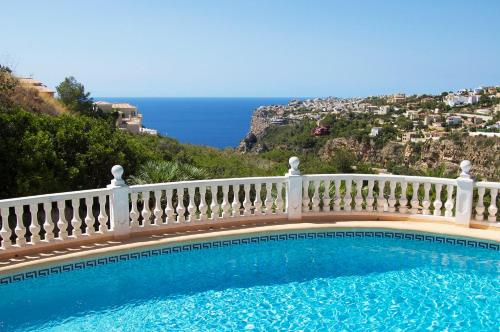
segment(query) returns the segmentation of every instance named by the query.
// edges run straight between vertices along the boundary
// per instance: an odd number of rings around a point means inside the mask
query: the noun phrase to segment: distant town
[[[252,121],[251,132],[259,136],[268,126],[277,126],[309,119],[317,122],[317,126],[311,134],[315,136],[329,135],[329,129],[327,125],[323,125],[322,121],[325,117],[333,115],[340,117],[350,114],[357,113],[372,114],[377,117],[379,126],[373,126],[370,130],[370,136],[375,137],[380,134],[383,125],[391,125],[402,132],[398,138],[402,143],[413,142],[420,142],[443,137],[454,131],[467,131],[470,136],[484,135],[490,137],[500,137],[500,86],[490,86],[470,89],[464,89],[454,92],[444,92],[438,95],[412,95],[408,96],[402,93],[397,93],[392,95],[372,96],[364,98],[349,98],[345,99],[333,97],[302,100],[292,100],[286,105],[261,106],[255,112]],[[403,117],[408,121],[400,121]]]

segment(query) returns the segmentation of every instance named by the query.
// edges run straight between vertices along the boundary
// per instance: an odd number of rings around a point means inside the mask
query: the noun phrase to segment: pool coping
[[[64,264],[70,262],[77,262],[97,258],[115,255],[131,253],[148,249],[169,247],[179,244],[201,243],[219,240],[274,234],[299,232],[344,231],[350,230],[355,231],[387,231],[423,233],[429,235],[433,235],[477,241],[483,241],[500,245],[500,232],[488,230],[466,228],[442,223],[397,221],[369,221],[315,222],[284,223],[280,222],[240,227],[235,226],[231,227],[202,230],[195,232],[182,232],[159,234],[151,234],[147,236],[133,238],[121,241],[110,241],[56,251],[52,253],[45,253],[38,256],[24,257],[2,263],[0,270],[0,277],[23,273]]]

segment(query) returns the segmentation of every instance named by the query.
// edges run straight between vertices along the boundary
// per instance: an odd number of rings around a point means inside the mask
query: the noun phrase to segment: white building
[[[370,137],[374,137],[378,136],[380,132],[383,129],[380,127],[373,127],[371,130],[370,134],[369,135]]]
[[[153,129],[147,129],[142,126],[142,114],[139,113],[137,107],[132,105],[128,103],[112,103],[104,101],[98,101],[94,103],[95,106],[103,111],[113,112],[117,112],[118,116],[116,124],[119,129],[127,131],[133,133],[144,133],[148,134],[157,135],[157,131]]]
[[[449,94],[444,98],[444,102],[449,106],[451,107],[467,105],[475,104],[479,102],[480,95],[469,95],[471,96],[463,95],[459,95]]]

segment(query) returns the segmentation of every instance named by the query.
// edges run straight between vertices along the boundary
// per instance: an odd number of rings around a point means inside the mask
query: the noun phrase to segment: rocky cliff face
[[[264,108],[260,108],[254,111],[251,119],[251,123],[249,132],[241,142],[237,149],[240,152],[247,152],[251,151],[259,152],[261,149],[260,145],[256,142],[264,135],[266,130],[270,124],[270,120],[275,114],[271,110]]]
[[[496,181],[500,181],[500,139],[496,138],[474,137],[466,137],[455,141],[451,139],[446,139],[439,141],[429,141],[422,144],[408,144],[404,145],[399,143],[393,142],[388,143],[381,149],[376,149],[367,144],[360,144],[356,140],[348,138],[338,138],[329,140],[319,152],[319,157],[323,160],[329,160],[334,154],[335,150],[342,148],[350,151],[356,155],[358,159],[367,162],[380,164],[386,167],[391,162],[396,164],[408,166],[418,169],[431,169],[443,165],[448,172],[453,172],[458,170],[460,162],[467,159],[471,161],[473,165],[472,173],[480,176],[489,180]]]

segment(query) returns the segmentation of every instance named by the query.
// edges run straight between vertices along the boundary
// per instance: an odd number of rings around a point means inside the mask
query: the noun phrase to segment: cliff
[[[453,173],[457,171],[462,160],[470,160],[473,165],[472,173],[492,181],[500,181],[500,139],[496,138],[476,137],[462,137],[458,139],[446,139],[416,144],[403,144],[395,142],[389,142],[380,149],[375,148],[369,144],[362,144],[351,138],[336,138],[328,140],[318,153],[320,158],[325,161],[330,160],[338,149],[348,149],[361,161],[380,165],[386,168],[390,165],[402,165],[415,169],[428,170],[443,167],[446,173]]]

